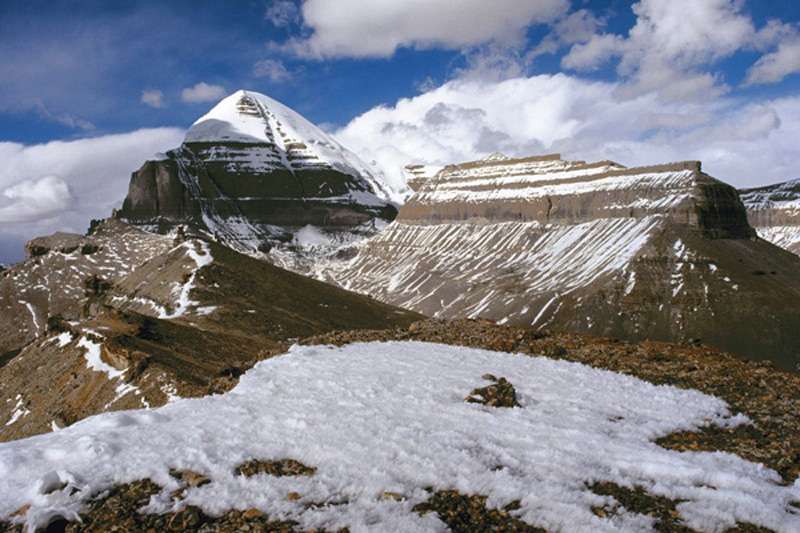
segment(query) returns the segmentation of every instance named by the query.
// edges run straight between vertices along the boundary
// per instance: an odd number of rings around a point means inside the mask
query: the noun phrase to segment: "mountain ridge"
[[[476,161],[446,167],[420,184],[393,224],[371,239],[357,244],[352,259],[318,268],[316,275],[375,298],[440,318],[485,318],[505,323],[638,340],[649,338],[685,342],[698,339],[748,357],[770,359],[785,368],[797,369],[799,345],[790,332],[800,325],[800,262],[797,257],[756,238],[736,189],[703,173],[699,162],[693,161],[626,169],[610,160],[591,163],[562,160],[558,154],[525,158]],[[743,320],[751,324],[747,329],[733,326]]]

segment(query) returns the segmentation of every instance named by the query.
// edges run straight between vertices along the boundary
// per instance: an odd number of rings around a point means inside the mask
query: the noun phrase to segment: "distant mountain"
[[[371,234],[395,217],[397,212],[392,200],[395,193],[386,186],[378,174],[332,137],[286,106],[260,93],[240,90],[227,97],[191,126],[181,146],[147,162],[132,176],[128,194],[116,217],[131,224],[162,234],[182,224],[207,231],[219,241],[240,250],[267,252],[275,245],[303,246],[307,241],[336,243]]]
[[[800,325],[800,258],[755,238],[736,190],[702,172],[698,161],[628,169],[609,160],[592,163],[562,160],[559,155],[513,159],[496,154],[486,160],[447,166],[432,176],[418,166],[415,195],[403,206],[397,220],[381,233],[356,247],[351,260],[332,264],[317,275],[389,303],[441,318],[482,317],[505,323],[631,339],[699,340],[754,359],[770,359],[787,369],[800,363],[800,340],[794,333]]]
[[[768,186],[740,190],[740,196],[747,210],[749,221],[760,237],[786,249],[800,256],[800,179]]]

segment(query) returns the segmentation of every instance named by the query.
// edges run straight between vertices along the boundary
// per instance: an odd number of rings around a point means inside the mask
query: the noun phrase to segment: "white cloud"
[[[775,51],[764,55],[754,64],[748,72],[746,83],[751,84],[776,83],[780,81],[789,75],[800,71],[800,37],[795,37],[780,43]]]
[[[200,82],[192,87],[182,89],[181,98],[184,102],[191,103],[198,103],[215,101],[220,99],[225,96],[226,92],[223,86],[215,85],[211,85],[204,82]]]
[[[298,21],[299,17],[299,11],[297,5],[292,0],[275,0],[270,3],[265,12],[265,18],[271,22],[275,27],[286,27]]]
[[[144,161],[155,154],[179,145],[183,138],[183,131],[172,128],[159,128],[71,141],[55,141],[44,144],[26,145],[10,142],[0,142],[0,192],[0,218],[3,233],[26,239],[58,230],[84,232],[90,219],[108,217],[113,207],[119,206],[126,195],[131,173],[139,168]]]
[[[477,159],[498,150],[512,156],[559,152],[570,158],[592,160],[611,159],[627,165],[638,165],[699,158],[709,173],[736,186],[756,185],[797,177],[795,139],[800,137],[800,98],[788,98],[747,103],[733,98],[719,97],[696,101],[674,101],[652,91],[625,99],[619,99],[620,84],[591,81],[562,74],[514,78],[497,82],[468,79],[457,79],[416,97],[399,100],[394,106],[379,106],[357,117],[336,133],[343,143],[369,160],[374,159],[395,184],[401,181],[401,168],[408,163],[448,164]]]
[[[310,38],[290,41],[288,48],[301,56],[317,58],[334,57],[389,57],[400,47],[461,49],[494,41],[504,42],[519,41],[523,36],[526,28],[532,24],[551,22],[568,10],[568,0],[540,0],[536,2],[512,0],[461,0],[457,2],[444,2],[421,0],[372,0],[366,10],[361,0],[306,0],[302,9],[304,24],[312,30]]]
[[[625,41],[622,37],[612,34],[598,34],[590,37],[587,41],[573,45],[568,54],[562,57],[561,63],[562,67],[577,70],[590,70],[598,68],[603,65],[606,61],[623,50]]]
[[[0,222],[7,223],[27,222],[33,220],[46,219],[69,208],[72,202],[72,195],[66,182],[57,176],[47,176],[37,179],[29,179],[7,188],[3,192],[3,196],[11,201],[8,205],[0,206]]]
[[[793,31],[791,27],[774,20],[757,29],[751,17],[743,11],[743,2],[739,0],[673,0],[666,2],[659,0],[642,0],[631,7],[638,18],[626,36],[598,32],[587,39],[577,40],[561,61],[562,67],[577,70],[590,70],[600,67],[612,58],[619,57],[617,72],[626,83],[619,91],[620,96],[633,97],[653,91],[659,92],[661,96],[679,100],[683,99],[716,97],[729,90],[719,76],[707,70],[709,66],[742,50],[763,49],[768,48]],[[779,51],[762,58],[751,73],[751,83],[761,80],[778,79],[796,69],[797,60],[789,46],[782,46]]]
[[[164,107],[164,102],[163,100],[164,96],[162,90],[153,89],[151,90],[146,90],[142,91],[140,102],[144,104],[154,108],[160,108]]]
[[[90,131],[95,129],[95,125],[91,122],[83,118],[70,113],[54,113],[39,99],[34,99],[29,106],[32,109],[43,119],[60,124],[69,128]]]
[[[253,76],[261,78],[266,78],[272,82],[277,83],[286,82],[292,78],[292,74],[281,61],[272,59],[265,59],[254,64],[253,71]]]

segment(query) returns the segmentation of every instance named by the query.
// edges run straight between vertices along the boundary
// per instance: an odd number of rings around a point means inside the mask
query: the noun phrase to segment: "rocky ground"
[[[547,334],[524,328],[499,326],[489,322],[469,320],[451,321],[425,320],[404,328],[339,332],[307,338],[301,343],[342,345],[355,342],[401,340],[423,341],[537,355],[576,362],[635,376],[653,383],[694,389],[723,398],[734,412],[745,413],[753,422],[733,429],[708,428],[703,431],[673,434],[659,440],[658,445],[677,450],[716,450],[730,452],[778,471],[784,484],[794,483],[800,473],[800,422],[795,415],[800,409],[800,376],[777,369],[767,363],[747,362],[703,345],[679,345],[657,342],[626,343],[615,340],[566,334]],[[297,523],[275,520],[258,510],[232,510],[220,516],[212,517],[191,506],[163,515],[149,515],[138,512],[161,488],[146,478],[97,495],[81,515],[82,523],[52,522],[50,531],[297,531]],[[412,509],[419,514],[434,513],[453,531],[543,531],[514,518],[514,502],[501,509],[488,508],[483,495],[429,489],[430,499]],[[652,516],[657,531],[691,531],[681,523],[675,507],[679,502],[648,494],[642,487],[625,487],[612,483],[596,483],[588,488],[597,494],[608,497],[608,504],[592,510],[598,517],[612,516],[620,508]],[[513,385],[500,376],[485,375],[486,386],[474,390],[464,399],[498,407],[510,407],[516,403]],[[288,458],[277,462],[248,461],[239,467],[244,476],[259,473],[280,476],[314,475],[314,468]],[[172,475],[186,486],[196,486],[208,482],[203,476],[189,472],[176,472]],[[766,531],[741,522],[733,531]],[[7,525],[6,530],[21,531],[20,526]],[[386,499],[404,497],[387,492]],[[172,496],[180,501],[181,493],[179,489]],[[300,497],[289,492],[286,498]]]

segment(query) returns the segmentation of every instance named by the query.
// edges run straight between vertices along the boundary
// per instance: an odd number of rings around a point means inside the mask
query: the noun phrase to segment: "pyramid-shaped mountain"
[[[182,145],[156,160],[148,161],[132,175],[128,195],[116,216],[125,222],[164,234],[182,224],[209,232],[220,241],[240,250],[267,251],[277,243],[291,242],[300,229],[311,226],[315,238],[339,240],[374,233],[375,229],[396,216],[397,211],[390,199],[392,193],[366,164],[332,137],[291,109],[260,93],[240,90],[225,98],[191,126]]]

